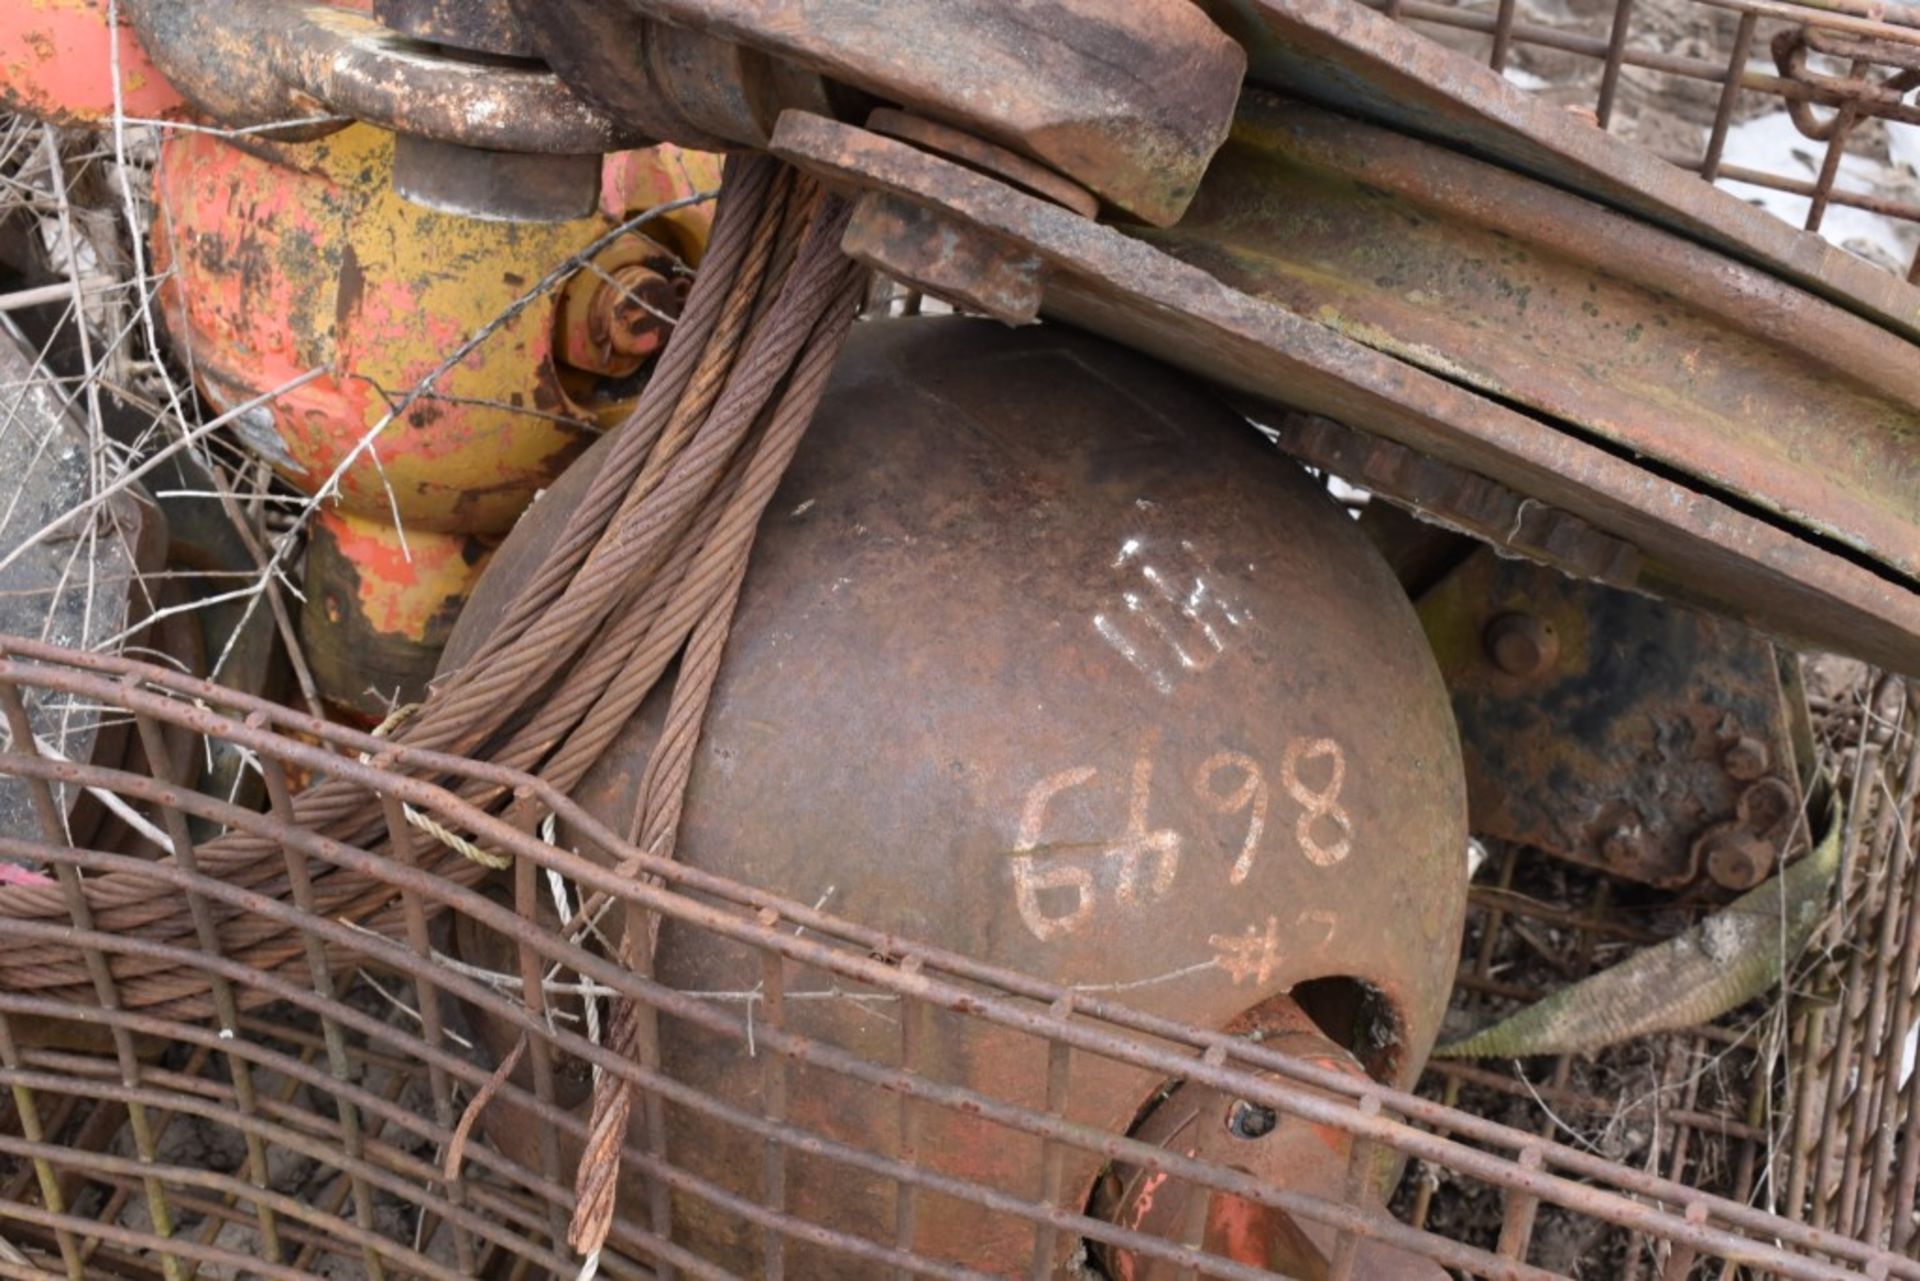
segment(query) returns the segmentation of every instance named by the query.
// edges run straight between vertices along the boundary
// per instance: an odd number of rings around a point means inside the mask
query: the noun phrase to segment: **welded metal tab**
[[[1641,549],[1642,588],[1685,597],[1792,639],[1855,654],[1902,671],[1920,671],[1920,593],[1910,578],[1846,555],[1784,519],[1764,517],[1708,485],[1649,470],[1631,455],[1512,408],[1340,334],[1326,325],[1255,297],[1146,244],[902,143],[814,117],[789,113],[775,137],[775,152],[837,182],[891,191],[971,221],[1042,258],[1046,312],[1148,351],[1260,399],[1321,414],[1463,468],[1572,514]]]

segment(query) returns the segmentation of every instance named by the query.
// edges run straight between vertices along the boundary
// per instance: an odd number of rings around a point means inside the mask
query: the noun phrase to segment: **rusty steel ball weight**
[[[764,520],[701,740],[677,851],[688,862],[879,928],[1203,1026],[1258,1036],[1302,1010],[1376,1079],[1408,1086],[1424,1062],[1446,1004],[1464,913],[1466,814],[1461,757],[1446,693],[1415,616],[1387,565],[1320,484],[1194,383],[1126,350],[1053,326],[1018,329],[959,318],[911,318],[858,325],[808,437]],[[917,1071],[1044,1110],[1049,1066],[1043,1044],[924,1010]],[[1030,1197],[1042,1163],[1039,1140],[962,1113],[922,1104],[914,1160]],[[787,1026],[882,1064],[901,1063],[901,1011],[795,969],[785,1002]],[[896,1151],[902,1106],[895,1096],[795,1063],[787,1100],[793,1122],[873,1150]],[[886,1181],[795,1151],[786,1195],[803,1218],[891,1242],[894,1192]],[[1027,1226],[959,1200],[922,1197],[914,1248],[992,1271],[1024,1271],[1034,1242]],[[449,648],[449,668],[483,636],[514,588],[515,550],[550,538],[591,474],[591,453],[525,516],[477,590]],[[741,1044],[662,1018],[664,1070],[757,1110],[763,1070]],[[762,977],[754,955],[667,922],[658,941],[658,980],[686,992],[751,992]],[[669,1107],[670,1159],[752,1201],[763,1166],[756,1139]],[[577,789],[576,798],[619,831],[628,828],[665,699],[656,696]],[[1085,1053],[1075,1057],[1069,1118],[1124,1133],[1165,1083]],[[674,1203],[674,1237],[734,1269],[755,1267],[759,1232],[691,1199]],[[538,1124],[497,1104],[481,1120],[489,1141],[533,1155]],[[788,1275],[847,1275],[792,1241]],[[1085,1205],[1100,1163],[1074,1151],[1065,1172]],[[468,928],[455,941],[480,964],[512,954]],[[620,1213],[646,1222],[644,1179],[628,1170]],[[515,1033],[476,1021],[481,1043],[504,1057]]]

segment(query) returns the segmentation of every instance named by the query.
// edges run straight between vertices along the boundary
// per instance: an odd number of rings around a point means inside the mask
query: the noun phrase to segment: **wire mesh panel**
[[[1906,4],[1827,0],[1804,4],[1781,0],[1387,0],[1374,6],[1487,61],[1508,78],[1793,222],[1913,280],[1920,246],[1920,108],[1909,99],[1920,78],[1920,10]]]
[[[1254,1038],[1189,1026],[899,938],[642,852],[542,785],[494,766],[407,749],[155,668],[9,640],[0,679],[10,742],[0,764],[35,794],[41,836],[0,840],[0,1071],[9,1097],[0,1132],[0,1274],[24,1277],[577,1275],[583,1263],[565,1245],[575,1169],[591,1133],[585,1101],[597,1075],[631,1083],[639,1119],[617,1142],[622,1208],[596,1267],[607,1276],[976,1276],[979,1241],[1020,1241],[1028,1275],[1124,1257],[1141,1275],[1280,1276],[1215,1248],[1207,1224],[1225,1208],[1282,1216],[1329,1241],[1327,1277],[1365,1276],[1372,1248],[1475,1276],[1538,1280],[1568,1274],[1530,1261],[1542,1207],[1661,1242],[1668,1278],[1732,1260],[1758,1277],[1920,1277],[1920,1263],[1291,1055]],[[1251,1139],[1292,1117],[1340,1139],[1349,1195],[1316,1195],[1251,1175],[1206,1147],[1085,1122],[1080,1091],[1118,1070],[1142,1081],[1202,1087],[1231,1102],[1226,1123]],[[1378,1170],[1409,1157],[1502,1201],[1499,1240],[1473,1245],[1409,1225],[1364,1194]],[[37,750],[24,693],[36,708],[77,708],[133,728],[163,765],[150,776],[60,761]],[[168,730],[181,751],[231,743],[262,775],[270,804],[260,813],[169,784]],[[703,948],[736,983],[698,989],[610,963],[606,934],[659,924],[662,956]],[[1190,1207],[1164,1232],[1146,1215],[1103,1216],[1071,1170],[1140,1171],[1161,1197]],[[293,791],[325,778],[351,781],[365,807],[324,831],[288,822]],[[274,861],[229,877],[210,874],[238,832],[271,841]],[[961,1042],[1000,1065],[986,1083],[949,1076],[942,1048]],[[107,813],[84,840],[54,786],[80,790]],[[640,1054],[610,1054],[603,1035],[618,1018],[641,1020]],[[955,1243],[941,1226],[964,1219],[978,1239]]]
[[[1909,1135],[1920,1131],[1912,1050],[1920,977],[1914,962],[1916,890],[1910,819],[1920,778],[1911,693],[1904,683],[1824,658],[1811,663],[1817,677],[1841,669],[1813,698],[1816,762],[1846,805],[1847,876],[1817,940],[1782,986],[1711,1024],[1631,1040],[1598,1053],[1470,1063],[1436,1058],[1421,1088],[1442,1101],[1666,1174],[1677,1181],[1909,1253],[1915,1249],[1915,1159]],[[1503,843],[1473,891],[1453,1002],[1467,1027],[1618,963],[1635,951],[1671,937],[1714,907],[1636,888],[1596,872]],[[1653,1243],[1589,1224],[1552,1225],[1545,1229],[1559,1255],[1602,1261],[1622,1279],[1658,1276],[1664,1259]],[[1487,1212],[1438,1173],[1410,1170],[1397,1202],[1410,1221],[1458,1235],[1462,1226],[1486,1236]]]

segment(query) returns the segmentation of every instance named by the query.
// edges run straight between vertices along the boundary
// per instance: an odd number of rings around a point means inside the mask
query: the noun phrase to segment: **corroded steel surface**
[[[576,96],[552,72],[537,66],[476,59],[401,36],[359,11],[367,4],[336,5],[300,0],[125,0],[123,7],[155,64],[194,106],[219,123],[240,128],[342,115],[443,142],[494,149],[570,155],[604,152],[641,142]],[[311,126],[321,132],[337,123]]]
[[[1215,1028],[1261,1029],[1264,1003],[1300,982],[1332,979],[1324,1014],[1382,1080],[1406,1081],[1431,1043],[1464,894],[1464,797],[1444,692],[1391,573],[1335,503],[1228,410],[1140,358],[1059,329],[1008,331],[985,322],[920,319],[861,326],[761,532],[705,726],[678,846],[689,865],[837,906],[874,924]],[[907,1066],[945,1083],[991,1080],[1045,1099],[1046,1065],[934,1011],[875,1011],[856,998],[791,1004],[789,1022],[897,1064],[903,1020],[913,1023]],[[789,1114],[840,1138],[904,1142],[1014,1186],[1038,1168],[1040,1146],[991,1134],[960,1116],[929,1114],[902,1140],[898,1105],[806,1074],[794,1079]],[[1032,1233],[947,1204],[922,1210],[915,1245],[992,1271],[1020,1265],[1032,1249]],[[844,1230],[891,1232],[893,1205],[884,1185],[797,1162],[790,1203]],[[628,824],[661,709],[656,700],[579,787],[580,801],[615,827]],[[668,987],[707,993],[752,988],[762,977],[744,956],[668,924],[657,971]],[[1158,1082],[1114,1065],[1082,1064],[1064,1110],[1075,1120],[1124,1129]],[[664,1062],[733,1098],[753,1098],[763,1065],[708,1037],[676,1036],[663,1044]],[[704,1125],[675,1123],[668,1145],[721,1184],[752,1179],[753,1147]],[[549,539],[589,461],[536,504],[495,563],[510,575],[519,548]],[[489,573],[463,618],[449,661],[481,635],[511,583]],[[744,1265],[754,1250],[690,1207],[688,1236]],[[1063,1169],[1067,1199],[1082,1203],[1098,1164],[1072,1156]],[[644,1215],[644,1183],[635,1172],[624,1213]]]
[[[1751,888],[1799,841],[1794,827],[1802,793],[1790,700],[1799,686],[1783,684],[1780,655],[1765,637],[1740,624],[1635,594],[1583,583],[1481,550],[1421,598],[1418,608],[1453,698],[1467,771],[1471,823],[1476,833],[1517,841],[1625,878],[1677,890],[1709,881],[1733,890]]]
[[[1028,324],[1037,318],[1042,298],[1038,257],[972,225],[947,217],[938,210],[881,191],[860,194],[841,246],[847,255],[890,276],[911,281],[919,288],[963,310],[989,316],[1011,325]]]
[[[498,316],[544,272],[605,229],[599,218],[542,229],[454,218],[411,205],[389,189],[392,136],[361,126],[265,160],[206,134],[182,134],[167,141],[157,182],[156,260],[176,341],[189,342],[202,386],[219,409],[241,404],[320,366],[330,375],[278,396],[242,429],[296,483],[315,490],[345,463],[338,489],[346,509],[378,515],[394,500],[410,527],[503,533],[524,505],[588,440],[553,355],[551,302],[508,320],[471,356],[434,383],[377,441],[378,460],[355,446],[462,342]]]
[[[1552,102],[1530,95],[1481,63],[1352,0],[1203,0],[1205,9],[1248,51],[1250,82],[1452,145],[1670,229],[1779,276],[1911,338],[1920,338],[1920,288],[1788,224],[1664,160],[1653,151],[1606,132]]]
[[[1639,552],[1631,544],[1598,531],[1584,521],[1455,466],[1448,465],[1380,437],[1354,431],[1323,417],[1284,412],[1268,425],[1283,449],[1305,462],[1368,490],[1375,497],[1420,514],[1426,521],[1488,542],[1576,577],[1627,589],[1637,582],[1641,568]]]
[[[763,53],[698,30],[661,25],[622,5],[595,0],[511,0],[538,52],[578,94],[615,120],[650,137],[709,150],[764,144],[782,107],[797,107],[835,115],[827,84],[819,74],[773,60]]]
[[[877,133],[901,139],[997,177],[1089,218],[1099,215],[1099,202],[1091,192],[1023,156],[952,127],[892,108],[878,108],[869,115],[865,127]]]
[[[1353,1157],[1351,1135],[1290,1113],[1280,1113],[1211,1086],[1185,1081],[1172,1084],[1132,1132],[1135,1139],[1248,1171],[1277,1186],[1328,1198],[1376,1205],[1385,1199],[1392,1164],[1378,1161],[1366,1187],[1348,1188],[1348,1169]],[[1167,1240],[1198,1239],[1209,1252],[1302,1281],[1327,1278],[1337,1233],[1238,1197],[1213,1197],[1196,1206],[1200,1190],[1151,1167],[1118,1165],[1103,1175],[1090,1208],[1105,1219]],[[1268,1032],[1263,1043],[1280,1052],[1360,1082],[1366,1075],[1356,1059],[1328,1039],[1291,998],[1277,998],[1262,1014]],[[1352,1261],[1353,1275],[1373,1281],[1444,1281],[1449,1273],[1433,1261],[1364,1241]],[[1182,1275],[1178,1266],[1123,1249],[1097,1248],[1099,1260],[1114,1281],[1169,1281]]]
[[[1920,671],[1920,595],[1909,580],[1841,555],[1796,529],[1758,517],[1701,486],[1684,484],[1585,439],[1353,341],[1306,317],[1251,296],[1138,241],[907,145],[829,121],[789,113],[775,138],[775,152],[834,180],[898,194],[974,224],[1041,258],[1047,312],[1133,345],[1254,397],[1321,414],[1463,468],[1570,513],[1641,550],[1644,589],[1681,595],[1790,638],[1866,657],[1900,671]]]
[[[117,29],[109,26],[107,0],[39,0],[9,5],[0,19],[0,107],[66,125],[92,125],[112,117],[116,100],[113,70],[117,53],[120,105],[127,116],[149,119],[169,119],[185,113],[186,102],[154,68],[123,17]]]
[[[424,41],[510,57],[531,57],[535,52],[530,38],[514,14],[508,0],[373,0],[372,14],[384,24],[397,32]]]
[[[444,613],[477,575],[481,552],[591,439],[595,427],[616,421],[636,390],[612,377],[565,364],[562,331],[571,289],[555,288],[529,296],[539,281],[608,234],[630,210],[713,183],[712,160],[666,149],[624,162],[605,200],[611,210],[561,223],[519,224],[444,215],[401,198],[389,182],[394,135],[357,125],[314,143],[236,145],[204,134],[185,132],[166,141],[155,189],[160,218],[152,242],[172,339],[188,350],[203,393],[222,410],[265,396],[318,367],[326,372],[240,417],[235,430],[291,481],[309,493],[331,486],[338,515],[400,525],[419,547],[389,532],[378,554],[356,564],[357,584],[330,583],[325,596],[345,609],[401,588],[418,593],[407,606],[380,607],[357,619],[315,614],[307,630],[346,627],[322,651],[351,656],[369,626],[391,646],[426,647],[412,666],[423,676],[433,665],[431,638],[444,634]],[[698,250],[703,215],[688,211],[681,221],[648,226],[667,242]],[[609,266],[665,255],[661,246],[630,235],[605,247]],[[330,695],[374,710],[348,662]],[[362,537],[331,543],[334,550],[371,545]],[[601,282],[588,271],[579,284],[590,296]],[[615,371],[621,380],[639,371],[637,360]]]
[[[629,0],[624,7],[705,37],[735,42],[979,135],[1035,159],[1137,217],[1162,225],[1179,217],[1228,124],[1245,66],[1244,54],[1188,0],[1139,0],[1120,6],[1101,0],[1051,0],[1041,7],[999,0],[701,0]],[[592,6],[609,13],[582,26],[569,20],[568,8],[522,3],[518,11],[535,27],[547,58],[563,69],[586,62],[590,83],[603,84],[633,75],[605,60],[630,58],[643,37],[617,16],[619,5]],[[610,53],[587,49],[571,57],[563,46],[606,39],[610,23],[624,25],[625,36]],[[757,144],[763,139],[721,131],[731,142]],[[722,74],[708,92],[718,92],[738,72]],[[780,96],[781,106],[806,105]]]
[[[590,216],[597,202],[601,176],[601,155],[549,155],[473,148],[405,134],[397,134],[390,177],[395,190],[415,204],[458,216],[521,222],[566,222]]]
[[[1679,471],[1920,579],[1920,366],[1911,343],[1802,290],[1654,227],[1452,151],[1252,91],[1193,208],[1177,227],[1147,234],[1149,241],[1223,281],[1419,367],[1574,426],[1615,447]]]

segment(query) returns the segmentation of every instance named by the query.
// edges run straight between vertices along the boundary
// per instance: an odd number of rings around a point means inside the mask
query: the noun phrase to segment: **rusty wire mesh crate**
[[[1372,6],[1478,58],[1516,83],[1781,217],[1912,280],[1920,270],[1920,112],[1910,96],[1920,81],[1920,11],[1907,4],[1842,0],[1484,0],[1385,0]]]
[[[1469,1276],[1538,1279],[1567,1275],[1528,1262],[1543,1211],[1631,1234],[1650,1244],[1663,1278],[1740,1274],[1786,1278],[1920,1277],[1920,1262],[1283,1052],[1280,1047],[1136,1013],[1112,996],[1071,990],[932,949],[639,852],[566,800],[505,769],[403,748],[150,666],[8,640],[0,693],[12,737],[0,769],[31,786],[44,837],[0,846],[11,867],[0,895],[0,1068],[10,1099],[0,1137],[0,1274],[17,1277],[577,1275],[582,1264],[564,1245],[572,1158],[585,1138],[582,1084],[595,1071],[633,1081],[656,1128],[623,1155],[648,1193],[625,1208],[598,1266],[602,1274],[986,1276],[928,1226],[953,1205],[1029,1242],[1037,1276],[1063,1238],[1199,1276],[1273,1275],[1182,1243],[1232,1207],[1273,1207],[1330,1238],[1332,1277],[1368,1276],[1368,1251],[1387,1247]],[[1075,1086],[1114,1071],[1139,1082],[1200,1084],[1221,1102],[1217,1125],[1264,1115],[1248,1141],[1290,1117],[1352,1139],[1348,1186],[1403,1158],[1501,1200],[1501,1229],[1487,1247],[1448,1239],[1364,1202],[1288,1192],[1221,1161],[1084,1123]],[[255,761],[273,803],[261,814],[137,773],[58,761],[33,748],[36,721],[72,709],[129,726],[157,755],[226,742]],[[729,991],[686,991],[619,968],[558,924],[596,895],[658,915],[670,953],[676,933],[721,945],[748,981]],[[1093,1164],[1146,1170],[1185,1219],[1165,1237],[1093,1216],[1069,1172]],[[382,828],[357,846],[285,822],[289,790],[325,775],[360,788]],[[197,871],[196,842],[225,827],[263,834],[278,848],[275,874],[248,888]],[[598,1044],[610,997],[634,1003],[667,1046],[692,1037],[722,1066],[706,1071],[671,1051],[627,1062]],[[557,818],[553,841],[500,822],[455,795],[472,783],[533,796]],[[988,1093],[943,1081],[939,1048],[963,1032],[989,1038],[1002,1067]],[[837,1038],[830,1007],[861,1006],[898,1028],[891,1056],[862,1056]],[[857,1082],[886,1122],[851,1136],[813,1102],[841,1077]],[[68,844],[60,804],[82,788],[133,836]],[[1014,1178],[969,1174],[974,1149],[1017,1153]],[[820,1213],[819,1187],[858,1188],[858,1214]],[[192,922],[185,934],[136,923],[180,904]],[[492,873],[426,833],[430,828],[511,869]],[[133,848],[159,835],[175,846],[164,862]]]

